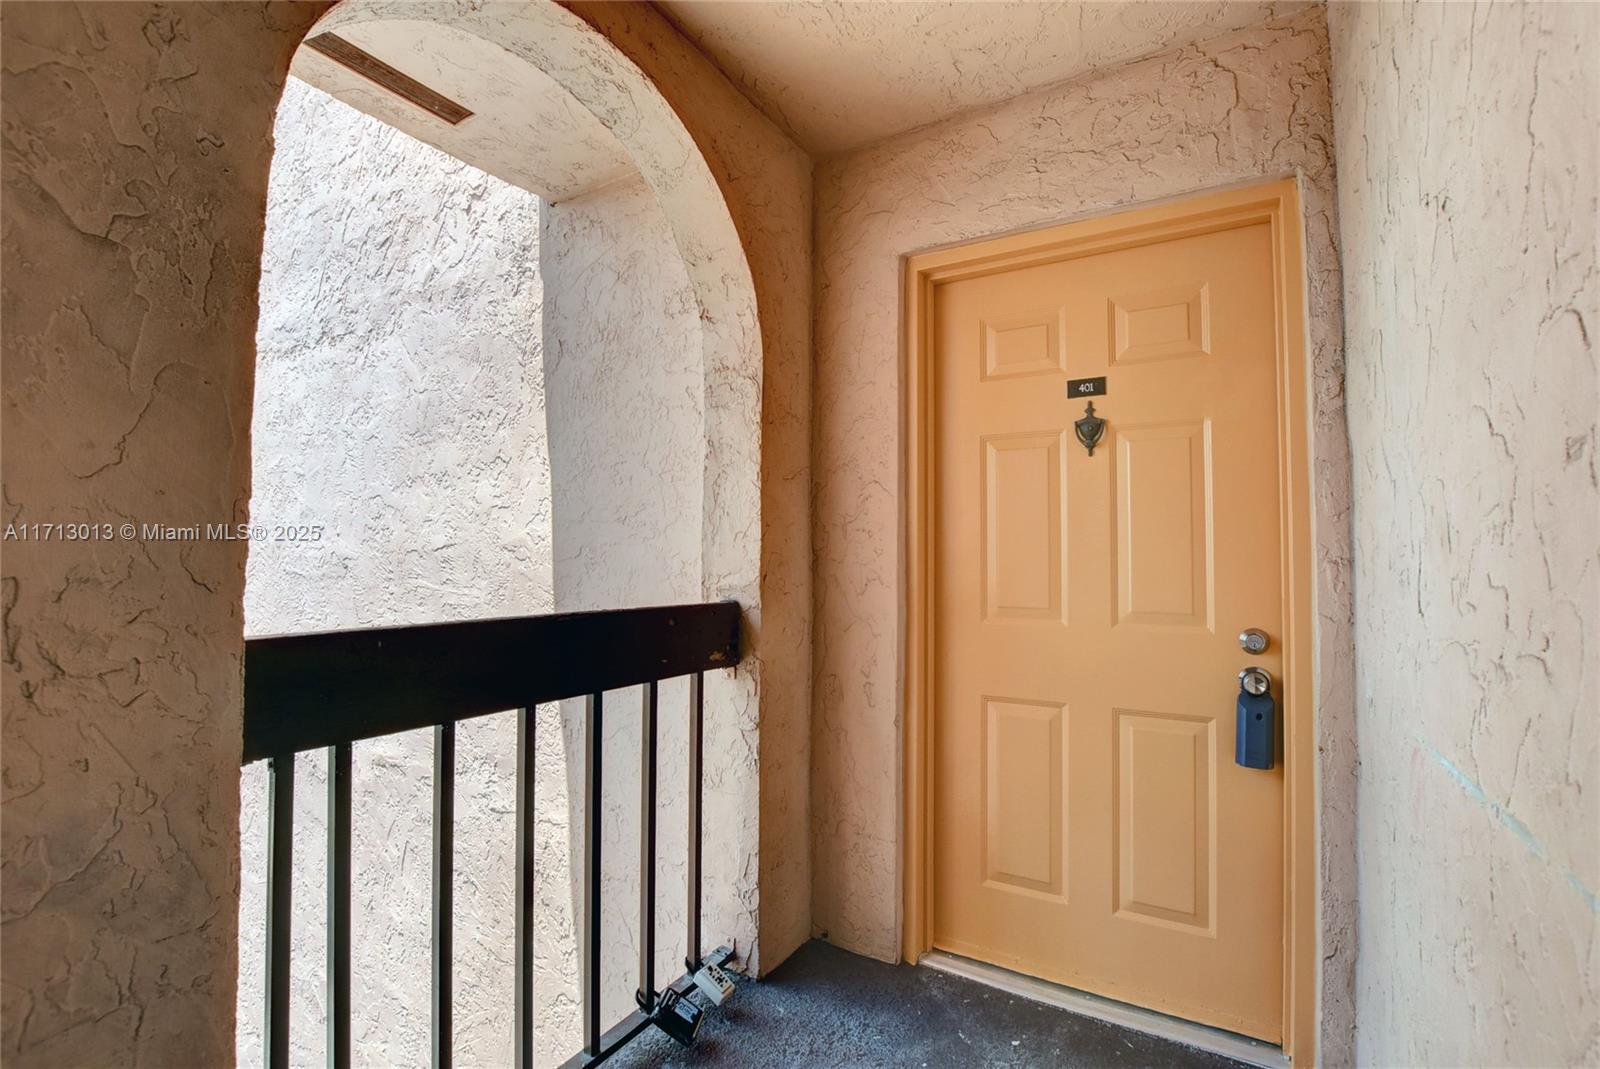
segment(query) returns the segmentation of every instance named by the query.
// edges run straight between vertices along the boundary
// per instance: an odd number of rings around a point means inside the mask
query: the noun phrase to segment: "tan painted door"
[[[1248,663],[1269,669],[1279,698],[1282,610],[1274,294],[1269,225],[1263,223],[939,284],[933,293],[935,498],[932,942],[937,948],[1274,1042],[1282,1036],[1283,775],[1233,763],[1238,672]],[[1093,401],[1108,428],[1091,457],[1073,435],[1086,401],[1068,396],[1067,379],[1106,376],[1107,392]],[[1244,654],[1237,633],[1257,626],[1273,638],[1265,655]]]

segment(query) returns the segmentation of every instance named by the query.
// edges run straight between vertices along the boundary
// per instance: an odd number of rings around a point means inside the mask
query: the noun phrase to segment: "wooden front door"
[[[1262,221],[936,284],[931,313],[933,545],[931,943],[938,948],[1276,1043],[1283,1036],[1283,773],[1235,764],[1235,705],[1243,666],[1267,668],[1279,701],[1283,618],[1276,319],[1271,226]],[[1089,399],[1107,425],[1091,456],[1073,433]],[[1265,631],[1272,644],[1259,656],[1242,651],[1238,634],[1248,627]],[[1068,381],[1104,376],[1104,393],[1069,393]]]

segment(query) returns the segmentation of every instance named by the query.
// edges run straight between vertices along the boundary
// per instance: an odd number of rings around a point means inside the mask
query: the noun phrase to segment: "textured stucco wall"
[[[291,51],[323,4],[50,4],[5,6],[5,455],[39,458],[5,470],[6,516],[39,522],[112,516],[173,522],[243,520],[249,493],[248,441],[257,281],[273,115]],[[39,1061],[228,1064],[232,1058],[238,864],[237,774],[244,549],[236,543],[102,547],[6,552],[5,882],[6,898],[4,1044]],[[746,759],[729,781],[747,821],[718,845],[749,859],[732,891],[760,934],[752,961],[775,963],[804,938],[810,917],[807,836],[809,653],[810,161],[646,5],[532,3],[488,9],[407,3],[408,16],[457,13],[498,33],[520,19],[538,31],[507,43],[566,87],[623,141],[664,208],[695,290],[705,349],[704,596],[741,599],[752,656],[731,679],[715,677],[739,711],[732,725]]]
[[[707,707],[727,710],[718,728],[737,737],[737,757],[721,773],[719,788],[739,823],[723,825],[714,848],[737,860],[735,880],[715,891],[732,895],[758,942],[737,948],[746,965],[760,974],[772,970],[809,936],[811,923],[810,752],[812,621],[811,441],[812,355],[812,160],[752,105],[704,55],[677,33],[651,5],[574,1],[566,5],[607,37],[656,84],[695,141],[721,193],[744,252],[759,314],[759,368],[721,359],[721,346],[705,343],[707,438],[703,545],[704,597],[738,599],[746,609],[745,656],[735,679],[722,672],[707,675]],[[721,336],[734,327],[702,278],[707,264],[695,214],[670,194],[681,178],[666,180],[641,165],[663,206],[699,297],[703,332]],[[747,571],[743,546],[758,541],[758,570]],[[737,476],[751,459],[759,469],[754,485]],[[682,170],[670,154],[664,158],[675,177]],[[757,441],[760,456],[747,455]],[[732,417],[744,411],[747,425]]]
[[[290,633],[539,613],[551,610],[550,481],[542,379],[538,201],[532,194],[484,173],[293,78],[285,88],[277,119],[262,271],[253,433],[252,522],[266,526],[321,526],[320,539],[253,542],[248,558],[245,609],[247,634]],[[410,1064],[427,1060],[432,739],[426,731],[362,742],[355,750],[353,865],[353,1052],[369,1064]],[[516,729],[513,714],[462,724],[457,741],[456,1052],[465,1066],[509,1063],[512,1035],[504,1010],[512,1000]],[[297,763],[294,957],[292,1036],[297,1063],[323,1060],[326,761],[318,752]],[[239,1060],[260,1061],[267,820],[265,765],[247,768],[241,788],[242,869]]]
[[[664,216],[648,186],[638,177],[584,197],[544,207],[540,262],[545,288],[544,344],[553,491],[556,610],[573,611],[698,601],[701,589],[701,528],[704,457],[701,339],[694,295]],[[576,923],[581,911],[584,709],[581,701],[541,710],[538,789],[541,802],[538,983],[541,1000],[539,1052],[552,1065],[582,1045]],[[602,819],[603,901],[603,1017],[607,1024],[631,1012],[638,979],[640,688],[605,694],[602,758],[606,786]],[[678,976],[686,953],[684,931],[686,840],[687,684],[680,680],[663,683],[659,692],[657,981]],[[713,934],[746,919],[714,893],[707,898],[706,923]],[[714,707],[709,711],[708,764],[732,754]],[[729,815],[711,796],[705,817],[713,833]],[[712,888],[727,885],[726,874],[712,866]],[[754,929],[730,929],[748,944]]]
[[[250,472],[248,433],[259,261],[275,106],[292,49],[322,4],[7,4],[0,11],[3,112],[4,515],[7,523],[235,523],[245,520]],[[0,1054],[7,1066],[230,1065],[233,1059],[244,543],[221,541],[165,542],[114,537],[110,540],[4,545],[3,932],[3,1021]]]
[[[1349,974],[1352,966],[1354,747],[1350,709],[1347,492],[1326,28],[1321,8],[1313,9],[1023,97],[819,164],[817,191],[814,537],[816,564],[812,807],[815,925],[844,947],[890,960],[898,955],[901,712],[897,688],[903,583],[899,546],[901,528],[900,257],[910,252],[1228,184],[1298,173],[1305,205],[1309,295],[1317,634],[1317,729],[1322,829],[1319,872],[1323,907],[1324,1058],[1340,1061],[1350,1039]]]
[[[1596,218],[1600,168],[1600,8],[1588,5],[1337,5],[1330,12],[1344,269],[1353,501],[1357,713],[1360,740],[1358,1062],[1365,1065],[1597,1065],[1600,1055],[1600,493],[1597,483],[1597,326],[1600,316]]]
[[[745,612],[744,657],[737,671],[707,676],[707,704],[724,711],[741,750],[725,774],[739,819],[719,845],[743,860],[733,892],[757,942],[739,949],[745,964],[759,971],[775,966],[807,937],[810,922],[809,879],[810,501],[811,161],[650,5],[584,2],[459,4],[442,0],[344,0],[318,27],[329,30],[389,17],[439,21],[490,40],[542,70],[593,113],[621,143],[660,204],[694,293],[701,328],[705,438],[701,532],[702,598],[738,600]]]
[[[667,0],[659,5],[754,101],[803,147],[821,157],[844,152],[1025,93],[1292,12],[1317,0],[1000,0],[918,0],[914,2],[818,2],[814,0],[769,0],[753,3],[708,3],[703,0]]]

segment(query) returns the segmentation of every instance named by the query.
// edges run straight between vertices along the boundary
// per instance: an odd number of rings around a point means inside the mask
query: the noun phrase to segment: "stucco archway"
[[[685,130],[646,114],[661,95],[584,22],[573,27],[585,47],[617,68],[594,71],[611,113],[634,117],[619,137],[517,46],[526,41],[561,51],[522,4],[487,22],[458,6],[352,1],[314,26],[292,65],[298,76],[279,111],[258,340],[253,513],[327,524],[340,548],[332,561],[301,546],[286,560],[275,544],[252,545],[247,582],[247,634],[336,629],[552,611],[551,602],[504,601],[463,572],[431,574],[409,549],[387,540],[396,529],[462,548],[495,526],[513,501],[539,496],[554,610],[612,609],[704,599],[705,489],[726,474],[713,441],[719,400],[740,415],[739,397],[707,388],[706,367],[732,332],[734,382],[760,381],[759,351],[751,348],[755,293],[725,203]],[[543,1007],[534,1028],[541,1057],[559,1060],[578,1047],[582,829],[590,819],[602,825],[603,886],[602,1014],[617,1019],[632,1009],[637,887],[637,812],[621,797],[640,750],[632,694],[611,694],[604,743],[608,787],[603,813],[583,812],[584,703],[538,710],[536,983]],[[402,881],[405,836],[363,835],[364,812],[418,813],[427,806],[426,738],[373,740],[357,758],[355,869],[393,889],[375,901],[357,888],[353,907],[368,935],[358,942],[353,1036],[389,1059],[425,1056],[426,938],[411,922],[426,913],[423,881]],[[411,350],[443,398],[467,382],[477,412],[515,413],[522,381],[542,379],[546,406],[499,430],[489,448],[546,473],[542,492],[531,484],[494,487],[449,465],[422,515],[395,511],[403,492],[375,511],[364,495],[407,485],[430,465],[428,450],[386,469],[365,468],[361,486],[326,482],[323,463],[291,470],[283,457],[326,457],[348,473],[390,454],[388,439],[343,437],[368,404],[400,403],[423,385],[398,366],[390,373],[359,354],[361,330],[396,331],[400,309],[458,322],[433,340],[401,328],[390,343]],[[458,885],[472,888],[456,926],[477,934],[457,949],[458,1052],[483,1060],[510,1059],[510,1034],[493,1020],[510,998],[509,965],[468,949],[512,940],[514,912],[502,889],[481,881],[501,866],[483,859],[458,871]],[[425,173],[387,189],[381,168],[420,147],[406,137],[359,141],[340,123],[354,103],[374,129],[408,133],[542,197],[535,231],[473,222],[493,194],[430,197]],[[244,796],[239,1022],[241,1062],[259,1047],[266,788],[248,769]],[[474,111],[462,126],[444,125],[317,52],[330,33],[391,61]],[[543,337],[508,380],[473,362],[440,379],[457,358],[453,337]],[[686,680],[663,685],[660,774],[678,796],[686,773]],[[748,682],[735,677],[712,696],[708,763],[735,773],[723,785],[741,793],[738,735],[721,729],[740,714],[727,692]],[[294,943],[301,958],[320,959],[320,870],[296,869]],[[345,256],[397,249],[428,233],[444,213],[468,237],[452,251],[428,240],[369,279]],[[539,297],[508,321],[509,293],[490,308],[471,303],[513,277],[524,255],[539,263]],[[319,836],[321,764],[313,754],[297,773],[301,841]],[[706,927],[751,946],[755,930],[739,925],[750,906],[712,888]],[[291,1029],[313,1058],[323,1010],[310,991],[296,991]],[[685,903],[681,876],[658,891],[657,924],[681,941]],[[490,850],[505,843],[481,813],[456,822],[459,850]],[[632,161],[639,156],[695,162],[657,171],[680,205],[670,214]],[[718,283],[703,299],[677,246],[682,234]],[[516,750],[508,722],[464,724],[502,755]],[[743,820],[743,808],[712,797],[706,809],[711,835]],[[463,288],[450,272],[497,247],[501,258]],[[759,546],[745,526],[732,567],[754,573]],[[307,81],[333,109],[308,127],[302,117]],[[337,295],[314,287],[285,293],[283,279],[344,278]],[[659,818],[675,839],[685,823],[681,800],[663,801]],[[507,802],[516,788],[502,775],[467,791]],[[499,502],[447,534],[453,510],[481,508],[489,491]],[[367,397],[355,411],[340,409],[344,379]],[[284,257],[311,239],[319,254],[290,268]],[[727,856],[730,877],[752,862],[748,846]],[[518,559],[481,562],[498,577],[516,573]],[[671,970],[686,948],[664,944],[659,966]],[[683,847],[667,845],[662,863],[682,871]],[[760,456],[756,441],[739,443],[731,459]],[[740,329],[707,339],[708,329],[725,320]],[[380,583],[356,577],[375,567],[389,576]],[[416,396],[418,415],[442,409]],[[623,259],[651,265],[617,274]],[[615,70],[633,71],[636,85],[624,86]],[[760,431],[734,421],[730,436]],[[407,767],[404,782],[379,770]]]
[[[310,36],[369,21],[407,21],[449,25],[503,48],[552,78],[616,137],[657,198],[670,225],[700,306],[704,355],[707,436],[704,535],[706,597],[754,601],[759,577],[759,543],[750,536],[750,518],[758,514],[760,499],[762,345],[756,295],[746,254],[722,191],[701,150],[661,90],[610,41],[574,13],[554,2],[465,6],[438,0],[343,0],[311,29]]]
[[[29,139],[7,158],[7,264],[29,267],[7,291],[33,296],[8,308],[6,450],[34,461],[6,474],[7,510],[22,521],[238,522],[246,518],[254,309],[274,109],[293,53],[323,8],[311,5],[185,7],[127,4],[93,9],[53,5],[6,12],[6,118]],[[21,1064],[127,1060],[230,1062],[233,1044],[244,547],[237,543],[68,543],[6,555],[6,895],[28,911],[6,925],[6,1055]],[[745,859],[727,882],[741,942],[755,968],[779,961],[808,934],[809,482],[810,162],[648,5],[539,4],[468,12],[498,34],[510,9],[543,36],[527,52],[639,152],[635,160],[676,225],[705,319],[709,456],[705,482],[706,596],[738,598],[746,610],[748,657],[725,695],[736,751],[715,787],[740,818],[715,852]],[[722,216],[698,220],[691,193],[720,191]]]
[[[745,613],[745,656],[736,675],[708,678],[707,697],[729,737],[728,759],[713,771],[709,790],[728,815],[719,841],[721,907],[743,919],[725,935],[745,944],[745,963],[758,972],[775,965],[810,935],[809,813],[811,552],[810,535],[810,313],[811,161],[649,5],[605,3],[492,4],[467,9],[442,1],[346,0],[312,30],[319,33],[364,17],[444,20],[520,56],[563,88],[623,144],[667,218],[698,303],[703,343],[705,450],[702,538],[703,596],[738,599]]]
[[[601,572],[626,565],[607,554],[608,535],[596,527],[581,544],[572,516],[624,496],[632,505],[625,521],[630,527],[659,502],[681,501],[689,515],[673,541],[640,542],[636,549],[668,569],[685,538],[696,562],[690,585],[645,602],[730,597],[758,610],[759,496],[761,346],[751,273],[722,193],[693,139],[656,87],[613,44],[556,4],[488,5],[346,0],[313,26],[307,38],[334,33],[395,62],[480,111],[467,126],[410,128],[411,114],[390,115],[356,95],[352,102],[427,140],[464,133],[470,143],[435,142],[470,163],[511,168],[506,159],[521,158],[532,172],[597,144],[638,171],[631,185],[659,208],[656,225],[632,222],[662,236],[653,253],[657,275],[678,277],[676,307],[690,306],[691,342],[675,342],[666,322],[627,365],[614,362],[627,343],[604,324],[606,305],[630,320],[654,322],[663,313],[645,298],[646,282],[594,290],[582,333],[571,333],[573,313],[550,316],[555,293],[564,292],[566,253],[582,258],[586,274],[602,275],[608,238],[589,232],[586,249],[566,249],[554,219],[590,209],[547,204],[545,239],[532,241],[549,270],[545,283],[546,384],[560,400],[548,411],[558,573],[556,609],[629,607],[648,582],[641,576],[635,588],[612,589]],[[627,829],[632,811],[609,797],[603,815],[583,813],[581,742],[587,732],[580,702],[557,718],[540,711],[538,952],[535,984],[545,995],[537,1032],[542,1055],[559,1059],[577,1046],[577,932],[583,889],[576,862],[584,822],[599,819],[607,857],[622,857],[636,849]],[[742,801],[757,791],[756,769],[740,762],[741,732],[726,730],[760,699],[753,672],[715,680],[709,697],[708,765],[721,771],[707,800],[707,826],[714,836],[744,824],[748,831],[713,866],[706,913],[707,928],[748,948],[756,941],[753,895],[736,877],[756,863],[753,810]],[[695,377],[681,386],[700,395],[690,433],[646,464],[660,476],[669,464],[691,483],[676,498],[659,482],[617,485],[587,463],[608,452],[616,463],[639,450],[644,438],[628,435],[614,415],[618,399],[599,383],[580,393],[562,395],[573,365],[612,366],[613,379],[643,379],[687,349]],[[626,937],[606,940],[602,971],[606,1016],[621,1016],[631,1007],[631,944]],[[620,789],[637,752],[637,730],[612,721],[607,736],[612,789]],[[510,100],[531,116],[565,96],[572,119],[524,125],[500,109]],[[606,912],[637,896],[632,870],[607,872]],[[496,991],[463,975],[457,996],[469,1017]],[[304,48],[293,70],[324,89],[328,63]],[[254,971],[241,972],[241,1021],[248,1022],[259,999]],[[404,988],[386,993],[413,1018],[425,1001],[422,991]],[[674,420],[670,407],[634,413],[634,428]],[[501,905],[482,919],[489,939],[511,918]],[[549,189],[533,174],[521,184],[556,201],[579,194]],[[241,947],[253,951],[257,918],[250,916],[241,930]],[[663,774],[678,783],[670,768],[686,754],[679,746],[663,756]],[[670,896],[660,904],[662,924],[682,911]],[[676,711],[687,697],[664,689],[663,702]],[[458,484],[443,499],[471,498],[472,488]],[[560,600],[581,588],[592,595],[580,604]],[[294,1027],[303,1032],[317,1015],[313,1007]],[[299,448],[319,452],[325,445],[313,437]],[[588,443],[574,456],[573,432]],[[496,615],[486,604],[466,615]],[[258,790],[244,798],[252,815]],[[375,856],[368,871],[385,871]]]

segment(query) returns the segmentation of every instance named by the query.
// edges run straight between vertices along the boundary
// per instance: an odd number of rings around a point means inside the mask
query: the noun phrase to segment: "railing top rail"
[[[738,664],[740,658],[739,605],[732,601],[255,638],[246,641],[243,762],[404,731]]]

